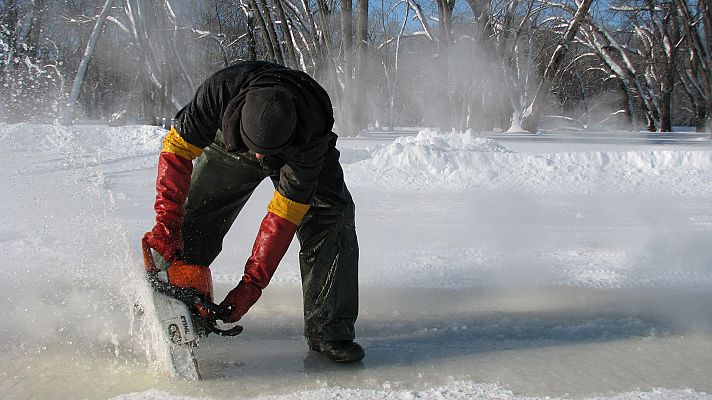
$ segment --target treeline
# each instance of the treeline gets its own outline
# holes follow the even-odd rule
[[[530,130],[558,126],[581,129],[645,129],[651,131],[670,131],[674,125],[696,126],[698,130],[709,129],[712,112],[712,12],[707,0],[540,1],[536,0],[221,0],[0,0],[0,121],[59,121],[66,123],[83,120],[154,123],[171,116],[190,99],[197,86],[212,72],[242,60],[269,60],[308,72],[324,85],[332,97],[340,134],[349,136],[369,127],[430,126],[461,130]]]

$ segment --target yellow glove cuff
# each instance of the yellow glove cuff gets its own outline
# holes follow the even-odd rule
[[[300,224],[304,216],[309,209],[310,205],[296,202],[285,197],[277,191],[275,191],[274,195],[268,206],[268,211],[281,217],[291,222],[296,225]]]

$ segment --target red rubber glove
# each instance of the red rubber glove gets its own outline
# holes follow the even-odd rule
[[[297,225],[269,211],[262,222],[250,256],[246,264],[244,274],[237,287],[230,291],[220,306],[230,310],[230,315],[222,320],[228,323],[237,322],[261,296],[262,291],[268,284],[291,242],[297,229]]]
[[[188,194],[193,166],[192,161],[170,152],[162,152],[159,157],[156,186],[157,194],[154,208],[156,212],[156,224],[150,232],[146,233],[145,237],[150,247],[156,250],[162,257],[171,262],[180,256],[183,250],[183,243],[181,231],[184,213],[183,206]]]

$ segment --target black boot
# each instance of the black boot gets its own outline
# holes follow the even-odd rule
[[[350,363],[360,361],[365,357],[365,353],[362,347],[357,343],[352,340],[336,341],[328,341],[316,339],[308,339],[308,343],[310,350],[322,353],[330,360],[337,363]]]

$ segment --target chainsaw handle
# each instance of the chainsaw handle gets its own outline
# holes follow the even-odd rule
[[[216,304],[206,298],[193,288],[181,288],[172,285],[159,279],[156,275],[155,263],[148,247],[148,255],[145,257],[148,281],[154,290],[183,302],[189,309],[193,309],[198,306],[202,307],[208,310],[210,316],[207,320],[210,331],[221,336],[235,336],[239,334],[243,331],[243,327],[239,325],[226,329],[217,327],[217,320],[227,317],[230,313],[227,309]],[[152,266],[155,270],[148,270]],[[147,248],[144,244],[144,252]]]
[[[154,274],[159,272],[155,262],[155,260],[151,251],[151,247],[149,246],[147,237],[144,236],[142,239],[142,249],[145,269],[147,273]]]
[[[230,314],[229,310],[205,299],[201,298],[199,303],[196,303],[208,310],[211,316],[210,321],[210,327],[213,333],[215,333],[221,336],[234,336],[239,335],[243,330],[243,326],[237,325],[227,329],[218,328],[217,324],[217,320],[221,320],[225,318]]]
[[[153,289],[157,291],[177,299],[190,307],[194,307],[198,305],[208,310],[211,316],[209,326],[212,332],[221,336],[234,336],[238,335],[243,331],[243,327],[239,325],[226,329],[219,328],[216,324],[216,320],[226,318],[231,312],[209,300],[192,288],[179,288],[162,281],[155,276],[159,271],[146,237],[142,238],[142,250],[144,261],[145,270],[148,275],[148,279]]]
[[[217,324],[217,320],[221,320],[225,318],[230,314],[229,310],[214,303],[200,296],[200,297],[196,299],[196,304],[201,306],[208,310],[211,317],[209,318],[211,331],[221,336],[235,336],[239,334],[243,331],[243,326],[237,325],[227,329],[218,328]]]
[[[212,324],[211,326],[212,332],[218,335],[227,337],[236,336],[243,332],[243,327],[240,325],[235,325],[234,327],[227,329],[222,329],[217,327],[216,325]]]
[[[199,295],[194,298],[195,304],[200,306],[204,308],[212,315],[214,320],[226,318],[230,313],[230,311],[210,301],[202,296]]]

